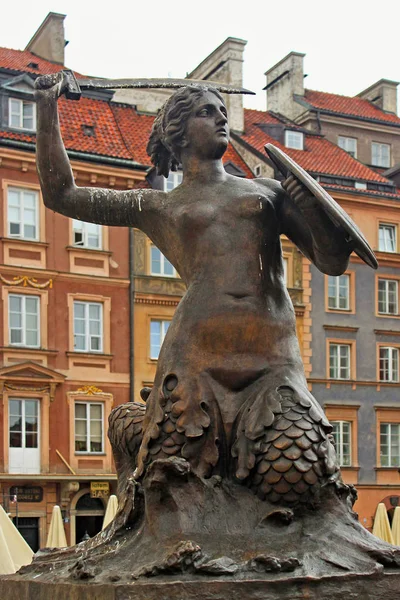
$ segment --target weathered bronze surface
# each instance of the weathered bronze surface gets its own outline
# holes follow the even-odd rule
[[[151,189],[123,191],[76,187],[58,127],[57,99],[65,87],[60,75],[40,77],[37,82],[38,122],[37,154],[39,174],[45,205],[67,216],[106,225],[138,227],[145,232],[176,268],[187,287],[162,346],[153,388],[141,391],[146,404],[131,403],[115,408],[111,415],[109,433],[119,477],[119,511],[111,526],[93,539],[68,550],[40,553],[32,564],[17,576],[21,584],[41,590],[42,598],[88,598],[96,590],[99,598],[340,598],[349,590],[376,599],[383,590],[390,591],[399,583],[400,550],[373,538],[360,524],[351,509],[357,493],[342,482],[331,434],[331,427],[322,410],[308,390],[296,337],[294,310],[284,283],[280,236],[285,233],[324,274],[339,275],[345,271],[353,246],[351,239],[299,180],[290,176],[282,185],[271,179],[240,179],[225,172],[221,159],[228,145],[227,111],[218,91],[188,86],[173,94],[156,118],[147,149],[160,175],[182,164],[183,183],[169,193]],[[58,596],[52,594],[55,571],[60,584]],[[15,577],[7,580],[14,591]]]

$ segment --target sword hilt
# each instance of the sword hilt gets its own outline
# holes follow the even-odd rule
[[[82,94],[81,89],[75,76],[72,70],[63,70],[64,79],[66,83],[65,95],[67,99],[74,100],[79,100]]]

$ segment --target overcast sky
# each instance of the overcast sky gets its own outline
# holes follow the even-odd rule
[[[336,0],[240,0],[203,0],[199,3],[188,0],[96,0],[21,0],[3,3],[0,22],[0,45],[22,50],[50,11],[66,14],[65,24],[66,38],[69,42],[66,51],[66,65],[82,73],[107,77],[183,77],[229,36],[247,40],[244,57],[244,85],[257,93],[256,97],[245,97],[245,107],[265,109],[264,72],[292,50],[305,53],[306,87],[313,89],[348,95],[355,95],[379,79],[384,78],[400,81],[400,1]]]

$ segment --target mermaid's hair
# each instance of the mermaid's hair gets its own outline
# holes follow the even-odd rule
[[[214,93],[223,103],[223,98],[215,88],[191,84],[185,87],[181,88],[171,96],[162,106],[154,122],[147,146],[146,151],[157,170],[157,175],[162,175],[167,178],[170,171],[176,171],[180,163],[180,151],[186,128],[186,124],[194,106],[199,99],[208,91]]]

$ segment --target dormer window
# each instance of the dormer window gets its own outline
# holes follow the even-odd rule
[[[36,106],[34,102],[15,98],[9,98],[9,113],[8,126],[12,128],[32,131],[36,131]]]
[[[304,134],[298,131],[286,130],[285,133],[285,147],[300,150],[304,150]]]

